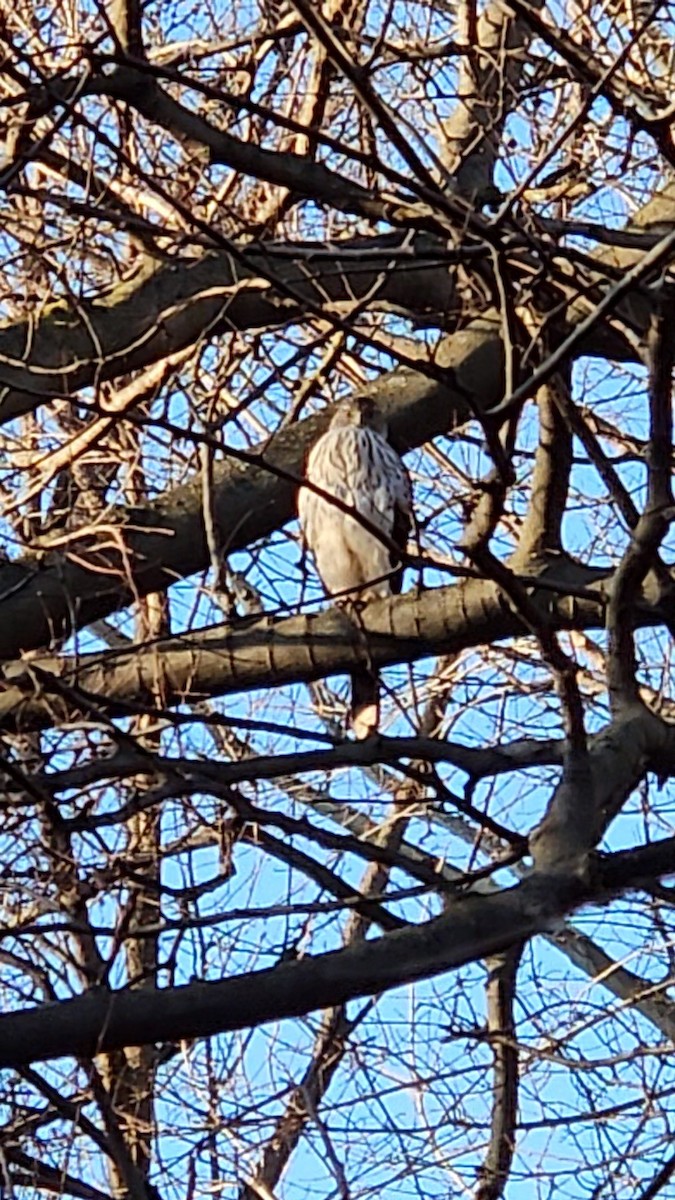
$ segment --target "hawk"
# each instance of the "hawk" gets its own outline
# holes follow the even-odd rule
[[[398,454],[387,441],[385,418],[368,397],[355,397],[339,404],[327,431],[319,438],[308,455],[305,478],[319,490],[338,499],[382,533],[384,539],[325,497],[306,487],[299,489],[298,512],[305,543],[313,554],[319,576],[328,594],[347,605],[400,593],[403,575],[401,560],[412,524],[412,500],[409,476]],[[351,721],[356,738],[364,739],[377,730],[379,718],[379,688],[377,672],[361,665],[351,673],[352,698]]]

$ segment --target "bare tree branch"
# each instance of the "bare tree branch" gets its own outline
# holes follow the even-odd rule
[[[502,1196],[508,1180],[514,1153],[518,1111],[519,1060],[514,1012],[517,972],[523,946],[517,944],[504,955],[488,960],[487,1005],[487,1031],[494,1059],[493,1101],[490,1143],[481,1171],[481,1177],[476,1192],[476,1200],[498,1200]]]
[[[615,575],[607,612],[608,644],[608,691],[613,710],[618,713],[624,708],[640,703],[634,642],[630,614],[633,599],[651,566],[656,562],[659,547],[675,514],[671,488],[672,422],[671,403],[673,362],[675,357],[675,327],[665,305],[656,320],[650,344],[650,436],[648,452],[648,482],[646,507],[632,532],[630,541]],[[669,577],[665,590],[671,590]]]

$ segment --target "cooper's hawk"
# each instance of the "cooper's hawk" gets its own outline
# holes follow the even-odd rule
[[[317,570],[327,592],[341,603],[351,605],[401,592],[403,572],[399,551],[405,550],[412,519],[412,501],[409,477],[401,459],[386,439],[386,425],[382,415],[368,397],[357,397],[339,404],[329,427],[312,448],[307,460],[306,479],[319,489],[342,502],[384,535],[382,540],[369,528],[316,492],[306,487],[300,488],[298,508],[304,538],[315,559]],[[352,670],[352,725],[357,739],[365,738],[377,729],[379,717],[379,689],[377,673],[364,665]]]

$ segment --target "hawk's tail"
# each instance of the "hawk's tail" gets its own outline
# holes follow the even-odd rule
[[[379,679],[377,674],[364,666],[352,672],[351,679],[352,698],[351,717],[351,722],[355,737],[359,740],[363,740],[377,731],[379,722]]]

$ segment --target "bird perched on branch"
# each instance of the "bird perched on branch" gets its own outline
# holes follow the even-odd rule
[[[401,560],[412,524],[412,502],[410,480],[402,461],[387,440],[384,416],[368,397],[355,397],[339,404],[327,431],[318,439],[308,455],[305,478],[316,490],[306,486],[300,488],[298,510],[305,543],[314,556],[317,570],[328,594],[357,613],[359,604],[401,592],[403,569]],[[351,723],[356,737],[363,740],[377,729],[379,718],[379,686],[377,672],[365,665],[356,667],[351,673],[352,695]],[[349,510],[330,502],[333,496]]]

